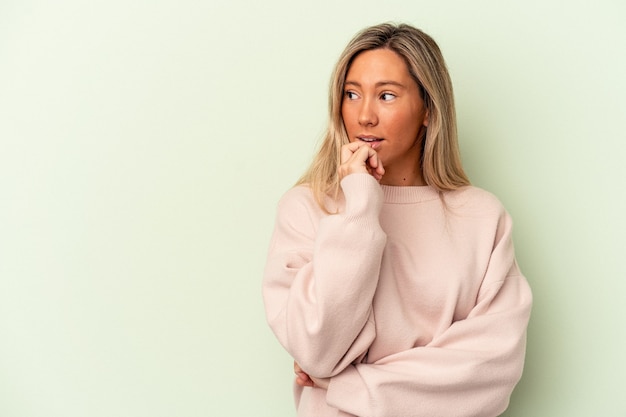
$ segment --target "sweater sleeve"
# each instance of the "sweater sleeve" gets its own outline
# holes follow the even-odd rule
[[[417,347],[382,358],[375,363],[350,365],[341,373],[331,379],[326,399],[328,404],[345,412],[364,417],[400,416],[427,417],[439,416],[476,417],[488,417],[500,415],[507,407],[512,390],[521,377],[525,354],[526,330],[532,303],[531,291],[515,260],[511,236],[511,221],[505,211],[500,217],[496,240],[475,306],[466,318],[455,322],[445,331],[425,346]]]
[[[386,237],[379,224],[379,213],[382,206],[382,192],[377,182],[369,174],[352,174],[344,178],[341,184],[345,198],[345,209],[341,213],[322,216],[319,222],[315,220],[320,211],[307,190],[293,190],[280,201],[263,282],[263,293],[267,319],[278,340],[304,370],[312,376],[325,377],[335,375],[365,353],[375,336],[371,304],[378,281],[381,259]]]

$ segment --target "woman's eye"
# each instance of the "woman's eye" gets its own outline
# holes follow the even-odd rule
[[[381,99],[384,101],[389,101],[395,98],[396,96],[394,94],[390,93],[384,93],[381,95]]]
[[[346,90],[345,95],[348,99],[353,100],[357,98],[357,94],[351,91],[347,91]]]

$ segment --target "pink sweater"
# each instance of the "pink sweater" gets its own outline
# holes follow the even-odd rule
[[[381,186],[369,174],[353,174],[344,178],[341,184],[344,195],[339,202],[328,201],[340,214],[326,215],[316,204],[309,188],[301,186],[289,190],[280,202],[263,283],[263,293],[268,322],[281,344],[308,374],[318,377],[331,377],[329,389],[294,387],[298,417],[355,416],[487,417],[499,415],[506,409],[511,392],[521,376],[525,353],[526,331],[532,300],[530,289],[515,260],[510,217],[495,197],[475,186],[444,194],[445,208],[436,191],[429,187],[401,187]]]

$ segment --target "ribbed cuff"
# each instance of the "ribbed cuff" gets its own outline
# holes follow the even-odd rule
[[[367,415],[363,412],[371,411],[372,405],[372,399],[367,395],[368,391],[359,373],[354,365],[350,365],[338,375],[331,378],[327,391],[326,400],[329,405],[356,415]]]
[[[348,175],[342,179],[340,184],[344,194],[346,203],[345,214],[348,217],[360,217],[374,215],[377,217],[381,210],[383,202],[383,192],[379,184],[370,174],[364,173],[357,173]]]

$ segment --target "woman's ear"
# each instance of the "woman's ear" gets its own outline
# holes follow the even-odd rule
[[[427,127],[428,126],[429,118],[429,109],[427,109],[426,108],[423,122],[423,126]]]

